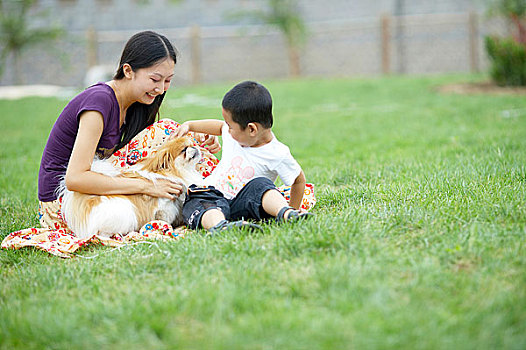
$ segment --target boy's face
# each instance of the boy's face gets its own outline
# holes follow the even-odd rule
[[[229,128],[229,132],[233,139],[237,141],[241,146],[246,147],[250,147],[253,142],[253,138],[248,127],[243,130],[239,124],[233,121],[231,113],[223,108],[222,113],[224,120]]]

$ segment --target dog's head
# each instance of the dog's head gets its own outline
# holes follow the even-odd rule
[[[195,169],[195,166],[201,157],[201,153],[198,147],[194,146],[190,138],[188,137],[178,137],[166,142],[165,144],[158,149],[156,153],[145,159],[141,170],[159,174],[181,177],[181,171],[186,170]]]

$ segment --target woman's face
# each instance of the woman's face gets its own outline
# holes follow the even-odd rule
[[[154,102],[155,97],[164,93],[169,87],[174,74],[175,62],[170,58],[168,58],[150,67],[138,69],[131,74],[131,80],[133,84],[133,97],[135,101],[145,104],[150,104]]]

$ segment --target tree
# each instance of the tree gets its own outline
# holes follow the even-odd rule
[[[490,7],[490,13],[496,15],[500,15],[510,21],[515,26],[513,36],[515,41],[522,44],[526,46],[526,0],[492,0]]]
[[[493,80],[500,85],[526,85],[526,0],[493,0],[490,7],[490,13],[494,15],[498,15],[502,16],[512,23],[514,27],[512,37],[504,38],[493,36],[486,37],[486,49],[492,63],[490,73]]]
[[[268,5],[266,10],[262,10],[244,11],[237,13],[235,17],[244,17],[251,18],[268,25],[275,27],[283,34],[287,47],[290,71],[291,76],[297,77],[301,74],[300,61],[300,50],[305,42],[307,35],[306,25],[300,13],[297,0],[267,0]]]
[[[516,42],[520,43],[526,46],[526,0],[495,0],[492,2],[491,11],[492,13],[504,16],[507,19],[512,22],[515,27],[514,31],[513,36]]]
[[[63,34],[63,30],[58,26],[34,28],[28,23],[29,11],[35,0],[9,0],[6,2],[0,0],[0,78],[4,71],[7,59],[11,55],[13,56],[15,81],[18,85],[22,83],[20,64],[21,56],[24,50],[37,44],[41,44],[58,38]]]

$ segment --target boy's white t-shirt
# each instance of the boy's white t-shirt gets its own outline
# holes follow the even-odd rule
[[[285,185],[291,186],[301,171],[301,168],[291,154],[289,148],[285,145],[278,141],[274,135],[272,141],[260,147],[242,147],[238,142],[233,139],[228,131],[228,125],[225,123],[222,128],[222,157],[219,163],[212,173],[205,180],[205,185],[212,186],[221,191],[227,199],[231,199],[236,196],[243,187],[252,179],[258,177],[265,177],[275,182],[278,176]]]

